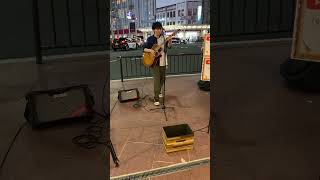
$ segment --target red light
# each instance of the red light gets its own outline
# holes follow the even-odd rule
[[[121,43],[125,43],[124,39],[122,42],[121,40]]]

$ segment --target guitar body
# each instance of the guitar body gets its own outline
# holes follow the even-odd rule
[[[147,67],[153,67],[156,63],[157,65],[157,63],[161,56],[161,53],[160,53],[162,49],[161,50],[161,45],[155,44],[154,44],[151,49],[155,51],[156,53],[156,55],[155,56],[148,52],[144,52],[143,57],[143,64]],[[162,45],[170,39],[178,32],[181,30],[179,29],[177,30],[175,30],[170,37],[168,37]]]
[[[155,65],[160,58],[162,56],[160,55],[161,47],[159,45],[155,44],[151,49],[152,49],[156,52],[158,52],[156,56],[153,56],[152,53],[146,52],[144,52],[143,57],[143,64],[147,67],[151,67]]]

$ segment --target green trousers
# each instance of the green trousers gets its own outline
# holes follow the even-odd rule
[[[155,67],[151,68],[153,73],[154,81],[154,99],[155,101],[159,101],[159,95],[161,91],[161,89],[164,83],[165,79],[165,75],[166,67],[164,66],[153,66]]]

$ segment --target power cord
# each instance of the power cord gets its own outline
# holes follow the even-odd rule
[[[1,162],[0,169],[0,175],[1,173],[3,168],[6,160],[8,156],[8,155],[12,148],[14,144],[14,143],[16,140],[18,136],[27,123],[28,122],[24,122],[19,128],[16,133],[10,144],[8,149],[5,155],[4,156],[4,157]]]
[[[148,112],[152,112],[146,108],[148,105],[147,100],[146,102],[146,97],[150,96],[146,94],[145,96],[144,93],[145,95],[144,90],[147,79],[147,77],[145,77],[143,86],[142,87],[142,93],[140,94],[144,95],[143,97],[138,99],[136,103],[134,104],[133,105],[134,108],[141,108],[139,107],[145,108],[143,109],[147,111]],[[143,105],[143,102],[145,102],[145,105]]]
[[[108,125],[107,123],[109,119],[110,119],[109,114],[106,110],[105,103],[105,94],[107,83],[109,79],[107,75],[106,76],[102,90],[102,103],[101,103],[103,114],[97,113],[99,112],[94,111],[94,113],[100,117],[100,120],[93,121],[89,122],[92,124],[90,126],[86,128],[85,133],[75,137],[72,140],[73,143],[79,146],[87,149],[91,149],[96,147],[98,145],[108,145],[109,140],[102,140],[102,138],[106,139],[108,138],[103,136],[104,129],[107,129]]]
[[[75,137],[72,140],[73,143],[79,146],[87,149],[91,149],[96,147],[98,145],[108,145],[108,140],[102,140],[107,138],[103,136],[105,131],[104,131],[106,127],[104,127],[104,123],[107,118],[105,115],[99,113],[94,111],[94,113],[100,117],[101,117],[101,120],[93,121],[92,121],[89,123],[93,124],[86,128],[85,133]]]
[[[210,126],[211,120],[209,117],[209,124],[207,126],[193,131],[194,132],[200,131],[201,132],[210,133],[207,131],[201,131],[204,129],[208,129],[210,132]],[[214,130],[215,128],[215,126],[216,120],[215,122],[216,116],[216,111],[213,115],[213,120],[212,118],[213,124]],[[214,131],[215,134],[215,129]]]
[[[203,129],[208,129],[209,127],[209,125],[205,126],[207,127],[203,127],[199,129],[192,131],[194,133],[195,132],[199,132],[197,131],[202,132],[208,133],[208,131],[203,131]]]

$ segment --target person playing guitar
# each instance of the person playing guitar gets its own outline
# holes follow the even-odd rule
[[[143,47],[143,51],[146,53],[151,53],[154,58],[155,56],[155,62],[156,63],[151,66],[152,73],[153,71],[154,83],[154,105],[159,107],[160,103],[159,101],[162,96],[160,92],[165,80],[165,76],[166,66],[168,65],[167,60],[167,48],[171,48],[172,44],[172,41],[170,37],[169,38],[165,38],[164,36],[162,24],[159,22],[154,22],[152,26],[152,29],[154,33],[152,36],[148,37],[146,43],[144,43]],[[161,47],[160,52],[157,52],[151,48],[156,44],[163,46]]]

